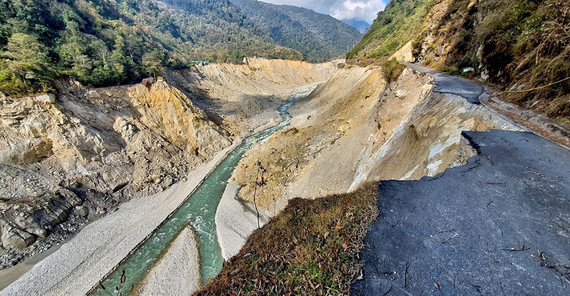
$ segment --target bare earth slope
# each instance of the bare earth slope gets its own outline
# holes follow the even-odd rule
[[[3,249],[14,250],[8,257],[2,256],[2,266],[10,265],[12,260],[20,260],[12,255],[30,244],[38,237],[43,238],[49,233],[61,232],[63,236],[76,231],[79,225],[104,214],[110,208],[136,195],[147,195],[167,188],[187,173],[189,169],[209,159],[217,152],[231,144],[229,134],[214,123],[181,92],[164,82],[159,82],[148,89],[141,85],[88,90],[69,84],[60,96],[46,95],[35,97],[3,100],[0,127],[3,136],[0,140],[0,189],[2,213],[0,217]],[[71,215],[75,217],[76,222],[63,227],[57,227]]]
[[[291,113],[294,117],[289,129],[280,132],[249,150],[237,166],[232,178],[232,192],[227,191],[218,209],[216,218],[219,236],[219,240],[226,259],[232,258],[246,242],[245,238],[257,227],[255,205],[260,209],[262,225],[270,217],[277,215],[294,197],[313,198],[353,191],[366,182],[390,179],[418,179],[424,176],[434,176],[448,168],[465,164],[468,158],[477,154],[460,133],[464,130],[484,131],[490,129],[520,130],[520,128],[479,104],[472,104],[459,95],[478,97],[486,91],[480,86],[475,93],[468,91],[475,88],[471,82],[460,80],[466,87],[455,93],[442,93],[433,91],[435,83],[430,75],[406,69],[398,79],[390,84],[386,84],[381,68],[371,67],[346,68],[338,72],[326,83],[318,87],[306,98],[293,106]],[[261,173],[266,183],[262,186],[256,186],[256,180],[259,176],[259,161],[266,171]],[[227,216],[242,212],[244,218],[237,222]],[[238,202],[229,200],[236,197]]]
[[[165,73],[166,82],[160,81],[147,88],[141,85],[123,86],[95,89],[85,88],[74,82],[60,82],[60,95],[43,95],[17,99],[2,97],[0,116],[0,210],[0,262],[3,267],[8,267],[65,239],[70,237],[90,222],[116,209],[122,202],[164,190],[187,176],[192,169],[209,160],[235,140],[278,120],[279,116],[275,110],[296,88],[325,81],[338,68],[333,64],[311,64],[302,62],[256,59],[245,65],[209,65],[186,71]]]
[[[246,58],[244,65],[220,64],[212,64],[205,66],[195,66],[192,70],[168,73],[167,78],[172,81],[198,105],[211,114],[215,114],[213,118],[231,132],[243,137],[247,135],[278,123],[281,119],[276,109],[282,105],[284,100],[295,92],[297,87],[325,82],[338,70],[337,62],[318,64],[313,64],[304,62]]]
[[[464,163],[474,152],[460,135],[462,130],[508,129],[517,130],[516,126],[479,105],[472,104],[456,94],[444,94],[432,92],[431,77],[406,69],[396,82],[386,85],[380,68],[356,68],[340,70],[330,81],[316,89],[306,100],[297,104],[292,110],[294,118],[290,129],[280,132],[264,143],[247,152],[235,173],[235,181],[243,186],[237,195],[240,199],[251,201],[253,196],[255,175],[255,163],[261,161],[267,170],[267,185],[256,190],[258,206],[276,213],[283,208],[287,200],[297,196],[315,197],[352,190],[365,181],[384,179],[407,179],[440,173],[446,168]]]

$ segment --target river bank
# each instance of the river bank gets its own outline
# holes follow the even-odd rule
[[[240,142],[236,141],[233,145],[216,154],[212,160],[199,166],[188,174],[186,181],[174,185],[168,189],[157,194],[144,197],[125,203],[115,212],[86,226],[77,236],[63,246],[57,251],[37,264],[27,273],[0,292],[0,295],[73,295],[86,294],[93,287],[112,269],[118,264],[142,241],[174,211],[202,181]]]
[[[228,180],[232,175],[235,167],[245,153],[251,146],[264,140],[284,128],[290,123],[291,117],[286,110],[299,99],[309,94],[316,86],[299,88],[278,110],[282,120],[279,124],[248,137],[226,157],[181,206],[170,216],[142,243],[111,273],[102,280],[99,288],[93,291],[94,295],[108,295],[107,289],[115,287],[122,293],[130,293],[139,283],[141,279],[145,278],[144,283],[159,286],[165,283],[147,276],[147,271],[153,272],[162,265],[156,264],[157,260],[168,262],[177,256],[178,252],[172,250],[171,242],[177,239],[179,232],[189,224],[196,230],[199,253],[199,267],[203,284],[207,283],[209,279],[217,275],[222,267],[224,259],[221,252],[221,245],[218,241],[216,211],[224,194]],[[182,277],[186,274],[176,272],[170,275],[177,278]],[[162,289],[166,291],[172,288],[165,284]]]
[[[89,225],[73,239],[59,250],[38,264],[29,272],[2,291],[0,295],[43,295],[84,294],[89,292],[109,271],[115,268],[144,241],[176,210],[180,207],[190,194],[206,181],[209,174],[219,170],[220,163],[228,158],[228,153],[234,151],[238,146],[245,150],[252,144],[261,140],[287,125],[290,119],[286,112],[286,107],[292,104],[295,100],[290,100],[280,111],[283,115],[284,122],[253,137],[244,145],[239,140],[215,156],[213,160],[200,166],[189,174],[186,181],[175,185],[161,193],[138,199],[124,204],[114,213]],[[201,270],[199,260],[192,260],[185,270]],[[312,88],[303,87],[298,91],[302,94],[309,92]],[[167,252],[163,260],[169,261],[169,255],[178,252]],[[241,157],[242,150],[236,154],[236,163]],[[182,244],[182,248],[186,247],[187,239]]]

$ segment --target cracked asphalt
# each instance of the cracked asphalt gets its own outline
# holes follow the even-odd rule
[[[435,83],[434,91],[441,93],[446,93],[459,95],[466,99],[469,102],[473,104],[479,104],[481,103],[479,99],[481,95],[488,91],[486,88],[470,80],[445,74],[425,67],[410,63],[404,63],[409,67],[416,71],[429,74],[434,78],[434,85]]]
[[[361,256],[364,267],[352,286],[351,294],[356,295],[570,295],[570,150],[532,133],[491,130],[486,132],[462,132],[479,153],[464,166],[450,169],[434,177],[426,177],[416,181],[382,181],[379,186],[379,218],[370,227]],[[434,91],[459,95],[474,104],[480,104],[479,98],[489,90],[472,81],[447,75],[414,64],[406,63],[413,70],[430,74],[434,79]]]
[[[385,181],[379,185],[379,218],[371,227],[365,243],[368,247],[363,250],[361,258],[365,264],[361,280],[356,280],[351,291],[353,295],[570,295],[570,150],[530,133],[491,130],[486,132],[463,132],[480,154],[471,158],[465,166],[449,169],[436,177],[427,177],[417,181]]]

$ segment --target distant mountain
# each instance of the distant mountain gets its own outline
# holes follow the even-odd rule
[[[371,25],[365,21],[352,19],[350,20],[343,20],[343,22],[357,29],[359,32],[364,33],[369,29]]]
[[[318,13],[308,9],[286,5],[276,5],[253,0],[229,0],[235,5],[254,23],[256,27],[278,44],[301,52],[308,61],[323,61],[345,54],[348,48],[352,48],[363,36],[354,28],[330,16]]]
[[[341,55],[362,37],[359,32],[337,20],[305,9],[265,4],[256,1],[202,0],[34,0],[20,1],[0,0],[0,87],[0,92],[10,95],[52,91],[55,79],[71,77],[89,86],[106,86],[136,81],[142,77],[156,74],[166,67],[173,68],[186,67],[194,61],[205,60],[217,62],[241,62],[244,56],[254,56],[313,61],[323,61]]]

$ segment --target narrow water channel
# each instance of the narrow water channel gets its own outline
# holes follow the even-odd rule
[[[196,230],[200,257],[202,281],[204,284],[219,273],[223,264],[223,260],[216,236],[215,216],[216,210],[228,181],[234,169],[246,151],[256,142],[264,139],[287,126],[292,118],[287,111],[298,97],[293,95],[284,105],[279,108],[279,113],[283,119],[281,123],[249,137],[244,140],[242,144],[233,150],[205,180],[178,210],[154,232],[148,240],[143,244],[121,265],[103,281],[104,290],[98,287],[91,295],[110,295],[128,294],[144,276],[182,229],[189,224]],[[121,284],[121,276],[124,270],[125,276]]]

